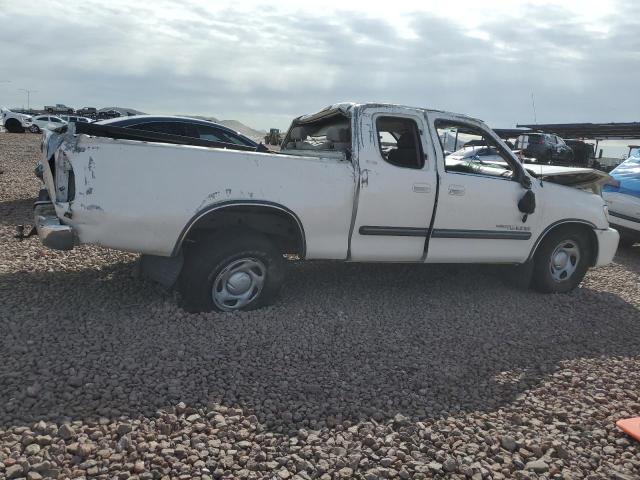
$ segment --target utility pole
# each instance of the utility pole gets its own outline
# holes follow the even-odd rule
[[[535,93],[531,92],[532,106],[533,110],[534,122],[537,126],[537,117],[536,113],[535,100],[534,94]]]
[[[30,95],[31,93],[35,93],[38,91],[34,90],[20,88],[19,90],[26,92],[27,96],[27,110],[30,110]]]

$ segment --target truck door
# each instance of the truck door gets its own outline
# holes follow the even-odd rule
[[[471,262],[522,262],[527,258],[534,242],[540,235],[541,204],[533,214],[526,216],[518,209],[518,203],[526,191],[519,180],[523,168],[496,135],[481,122],[440,112],[428,112],[429,129],[437,152],[440,186],[437,211],[435,216],[426,262],[466,263]],[[538,192],[538,182],[533,182],[532,191]]]
[[[355,218],[350,239],[350,259],[357,261],[399,261],[418,262],[423,260],[436,197],[437,185],[436,167],[427,133],[424,114],[418,110],[396,107],[362,108],[354,117],[355,147],[360,173]]]

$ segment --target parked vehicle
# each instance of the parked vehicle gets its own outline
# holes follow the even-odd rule
[[[285,276],[285,253],[304,259],[328,259],[359,262],[466,263],[524,264],[531,273],[531,286],[543,292],[568,292],[578,285],[589,267],[608,264],[616,252],[619,235],[609,227],[605,203],[599,195],[537,179],[524,168],[498,136],[479,120],[445,112],[392,105],[342,103],[295,119],[284,138],[281,153],[264,153],[239,145],[234,149],[164,143],[185,137],[126,129],[109,130],[109,125],[79,124],[46,134],[42,157],[45,189],[35,207],[35,224],[44,246],[69,250],[76,244],[91,244],[142,253],[142,270],[147,276],[179,289],[184,305],[189,311],[254,309],[273,300]],[[460,161],[445,154],[440,142],[441,132],[456,130],[481,138],[500,156],[499,162]]]
[[[169,116],[136,115],[136,116],[123,117],[99,121],[95,124],[161,133],[186,137],[247,146],[255,148],[261,151],[269,151],[264,146],[229,128],[209,121],[185,117]]]
[[[37,133],[46,130],[52,130],[68,123],[56,116],[46,115],[40,115],[33,118],[33,125],[31,129],[32,132]]]
[[[594,160],[594,147],[593,145],[580,140],[571,139],[569,140],[565,140],[565,143],[570,147],[574,154],[573,163],[577,165],[589,166],[593,164]]]
[[[0,107],[0,117],[2,126],[10,133],[23,133],[27,130],[32,128],[32,118],[30,115],[14,112],[4,107]]]
[[[68,122],[76,123],[79,122],[84,123],[88,123],[92,121],[91,119],[80,116],[74,115],[60,115],[60,117],[63,121]]]
[[[556,135],[544,133],[531,133],[518,136],[514,149],[522,149],[527,157],[534,158],[540,163],[550,163],[554,162],[569,163],[573,162],[574,158],[573,150],[567,145],[563,139]]]
[[[76,111],[77,114],[81,116],[89,117],[93,117],[97,115],[97,109],[94,107],[84,107]]]
[[[108,119],[121,117],[122,115],[119,111],[115,110],[107,110],[103,111],[99,111],[97,114],[97,118],[100,119]]]
[[[264,137],[265,143],[267,145],[280,145],[282,141],[283,137],[279,129],[275,128],[271,128],[268,134]]]
[[[640,242],[640,147],[631,148],[629,158],[609,173],[616,182],[611,182],[603,188],[603,197],[608,204],[611,225],[620,232],[620,244],[627,246]]]
[[[61,113],[72,114],[74,113],[74,109],[63,104],[57,104],[54,106],[45,106],[44,109],[47,113]]]

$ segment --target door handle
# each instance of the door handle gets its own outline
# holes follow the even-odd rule
[[[417,184],[413,184],[413,192],[418,193],[428,193],[431,191],[431,187],[429,184],[423,183],[415,183]]]
[[[368,174],[369,170],[365,169],[361,171],[360,178],[360,186],[363,188],[368,186]]]
[[[460,196],[464,195],[465,194],[465,190],[464,186],[458,185],[449,185],[448,190],[449,195]]]

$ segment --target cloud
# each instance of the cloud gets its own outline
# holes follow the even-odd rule
[[[61,102],[77,106],[124,105],[155,113],[188,113],[238,119],[257,128],[285,127],[292,117],[342,100],[390,102],[458,111],[482,118],[497,127],[532,121],[531,92],[535,95],[539,122],[637,120],[640,100],[636,84],[640,74],[640,38],[637,34],[640,9],[633,1],[615,4],[616,15],[589,22],[572,10],[555,4],[528,4],[507,14],[494,6],[476,21],[459,21],[457,12],[403,11],[391,17],[335,7],[319,13],[310,8],[254,6],[212,7],[205,3],[143,2],[50,2],[38,9],[25,8],[17,2],[0,3],[0,79],[10,79],[12,84],[0,84],[0,103],[21,104],[20,88],[36,89],[33,101],[38,105]]]

